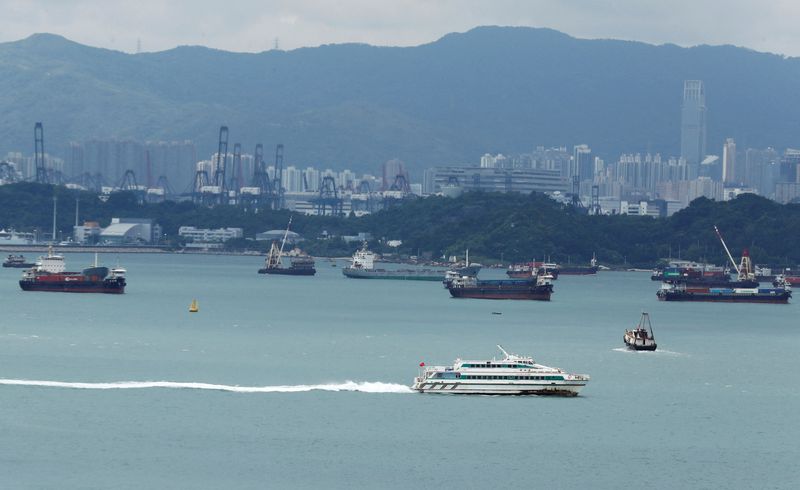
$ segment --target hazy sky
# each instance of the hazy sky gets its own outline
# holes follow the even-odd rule
[[[729,44],[800,57],[800,0],[617,0],[603,1],[581,0],[390,0],[147,0],[126,1],[102,0],[0,0],[0,41],[18,40],[37,32],[56,33],[84,44],[134,52],[140,38],[142,51],[158,51],[189,43],[227,50],[255,52],[271,49],[277,37],[281,50],[329,43],[360,42],[378,45],[416,45],[432,41],[449,32],[464,31],[479,25],[517,25],[554,28],[577,37],[629,39],[659,44],[673,43],[685,46],[700,44]]]

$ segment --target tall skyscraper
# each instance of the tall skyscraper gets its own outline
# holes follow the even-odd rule
[[[573,156],[572,165],[569,177],[578,176],[580,180],[591,180],[594,175],[594,162],[591,148],[585,144],[573,146]]]
[[[738,183],[743,181],[742,176],[737,175],[736,160],[736,146],[733,138],[727,138],[723,148],[723,159],[722,178],[724,183],[727,184]]]
[[[690,178],[696,178],[700,163],[706,154],[706,111],[704,87],[702,80],[686,80],[684,84],[684,91],[681,115],[681,157],[685,159],[691,173]]]

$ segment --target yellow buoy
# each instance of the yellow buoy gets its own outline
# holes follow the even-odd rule
[[[199,310],[198,304],[196,300],[197,299],[193,299],[189,308],[189,312],[193,312],[191,313],[198,312]]]

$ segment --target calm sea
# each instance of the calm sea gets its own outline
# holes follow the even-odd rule
[[[794,374],[800,349],[799,297],[789,305],[660,303],[656,298],[657,285],[644,273],[602,273],[594,277],[560,277],[551,303],[453,300],[439,283],[349,280],[328,260],[319,260],[316,278],[256,275],[263,257],[108,254],[100,259],[127,267],[129,287],[125,296],[22,292],[17,285],[20,270],[0,269],[2,316],[0,326],[0,488],[471,488],[506,485],[530,488],[798,488],[800,384]],[[546,364],[593,377],[578,399],[423,395],[407,390],[420,363],[450,363],[456,358],[487,359],[497,354],[495,344]],[[659,348],[657,353],[630,353],[621,348],[623,330],[636,324],[642,311],[650,311]],[[79,269],[92,261],[89,255],[67,254],[69,269]],[[191,299],[199,300],[200,313],[188,314]]]

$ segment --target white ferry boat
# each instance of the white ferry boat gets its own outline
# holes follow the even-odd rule
[[[560,369],[535,363],[533,358],[510,354],[498,345],[503,355],[502,359],[483,360],[477,361],[457,359],[453,366],[426,366],[424,362],[420,364],[420,375],[414,379],[412,389],[426,393],[447,393],[501,395],[539,395],[576,396],[591,378],[587,375],[567,373]]]

